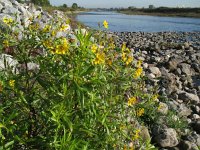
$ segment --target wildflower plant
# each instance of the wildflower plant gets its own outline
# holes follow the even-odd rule
[[[15,20],[3,19],[4,23],[10,28],[15,27],[15,30],[10,30],[6,32],[0,31],[1,53],[7,53],[13,56],[18,62],[15,73],[12,67],[5,67],[5,69],[0,71],[0,149],[53,149],[68,150],[105,149],[122,149],[132,141],[136,139],[140,139],[140,130],[133,125],[133,121],[142,120],[148,111],[148,107],[152,107],[156,102],[151,94],[144,94],[143,91],[144,86],[142,73],[141,60],[135,60],[129,49],[123,44],[120,51],[118,51],[112,39],[103,31],[93,32],[80,29],[74,33],[75,37],[73,40],[69,35],[69,24],[59,18],[54,19],[44,26],[40,26],[34,19],[40,19],[37,16],[30,19],[30,23],[28,26],[22,25],[24,29],[18,28],[18,24]],[[35,64],[38,68],[32,69],[29,67],[29,63]],[[106,30],[109,24],[105,20],[102,24]]]

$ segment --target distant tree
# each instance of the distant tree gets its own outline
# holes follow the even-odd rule
[[[77,9],[78,8],[78,4],[77,3],[73,3],[72,6],[73,9]]]
[[[68,7],[67,4],[63,4],[63,7],[66,8]]]
[[[149,9],[154,9],[156,7],[153,5],[149,5]]]
[[[128,9],[131,10],[135,9],[137,7],[133,6],[129,6]]]

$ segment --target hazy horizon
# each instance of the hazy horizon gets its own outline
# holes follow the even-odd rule
[[[113,8],[126,7],[133,6],[141,8],[142,7],[148,7],[149,5],[153,5],[156,7],[164,6],[167,7],[200,7],[200,0],[170,0],[166,1],[160,0],[112,0],[106,1],[108,0],[95,1],[94,3],[94,0],[50,0],[50,2],[51,4],[56,6],[66,4],[70,7],[73,3],[77,3],[78,5],[79,6],[87,8]]]

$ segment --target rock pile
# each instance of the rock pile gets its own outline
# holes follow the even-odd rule
[[[23,4],[19,3],[15,0],[1,0],[0,3],[0,24],[2,24],[2,21],[4,17],[6,17],[11,18],[15,20],[20,24],[17,26],[22,27],[22,25],[28,26],[30,23],[31,22],[30,19],[34,17],[40,16],[41,18],[33,20],[36,22],[42,27],[47,23],[50,22],[48,21],[54,17],[67,18],[62,11],[54,10],[53,15],[51,15],[47,12],[42,9],[42,7],[35,7],[34,4],[30,3],[25,3]]]
[[[178,140],[178,135],[174,129],[169,128],[165,126],[160,129],[156,128],[151,130],[153,139],[160,147],[167,148],[173,147],[175,149],[187,150],[194,149],[198,149],[200,145],[200,33],[181,33],[172,32],[152,33],[142,33],[144,32],[132,33],[128,32],[118,33],[117,32],[113,34],[116,36],[116,41],[117,45],[119,45],[126,41],[128,47],[132,49],[136,59],[143,60],[143,65],[144,71],[148,79],[146,83],[147,89],[146,91],[154,89],[158,86],[159,94],[166,97],[169,101],[164,102],[164,106],[161,110],[161,112],[166,112],[167,108],[171,110],[175,110],[180,117],[185,118],[189,124],[190,132],[188,132],[188,129],[185,129],[185,133],[180,133],[182,139]]]

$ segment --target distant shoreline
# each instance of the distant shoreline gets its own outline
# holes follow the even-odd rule
[[[153,10],[147,9],[137,9],[133,10],[126,9],[122,10],[118,10],[117,12],[124,14],[131,15],[142,15],[155,16],[172,17],[185,17],[196,18],[200,18],[200,13],[198,10],[197,12],[192,10],[191,8],[191,10],[187,10],[186,8],[186,10],[181,12],[182,11],[178,12],[180,11],[175,9],[173,10],[169,9],[169,10],[167,9],[163,11],[164,10],[154,9]]]

